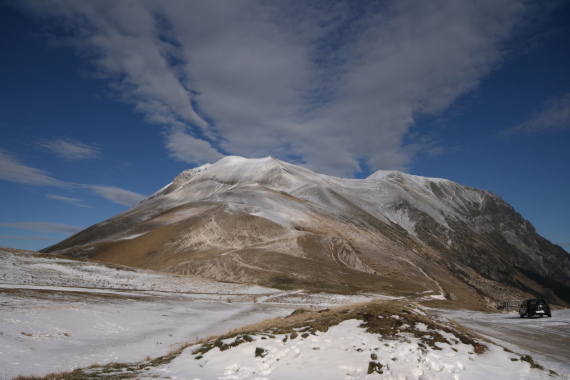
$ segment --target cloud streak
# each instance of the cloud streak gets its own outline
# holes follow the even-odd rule
[[[90,146],[74,140],[56,139],[58,140],[48,140],[40,141],[38,145],[48,151],[62,158],[72,160],[79,160],[99,158],[100,152],[98,148],[94,146]]]
[[[5,181],[37,186],[49,186],[58,188],[75,189],[87,189],[100,196],[115,203],[128,206],[133,206],[145,198],[145,196],[131,191],[115,187],[98,185],[81,184],[62,181],[50,176],[47,172],[25,165],[6,152],[0,150],[0,179]],[[49,198],[60,200],[75,204],[82,207],[90,207],[78,204],[76,204],[82,200],[55,195],[48,195]]]
[[[416,142],[409,147],[405,141],[409,130],[420,115],[437,115],[478,85],[504,58],[503,44],[524,24],[527,4],[519,1],[452,1],[423,2],[411,1],[357,2],[346,1],[316,2],[259,1],[181,2],[146,1],[134,2],[101,1],[87,2],[51,0],[16,5],[39,16],[65,22],[70,35],[63,40],[85,54],[93,65],[95,73],[107,81],[117,97],[129,103],[150,122],[164,127],[165,148],[174,159],[190,163],[213,161],[228,153],[251,157],[270,155],[296,160],[315,170],[331,174],[351,175],[359,171],[363,162],[373,169],[406,167],[422,147]]]
[[[23,164],[13,156],[4,151],[0,150],[0,179],[12,182],[30,185],[41,185],[61,187],[68,186],[65,182],[56,179],[52,177],[45,171],[27,166]]]
[[[38,222],[16,222],[14,223],[0,223],[0,227],[28,230],[29,231],[44,233],[61,233],[70,236],[83,230],[85,228],[56,223]]]
[[[46,198],[62,201],[66,203],[70,204],[74,206],[88,208],[92,208],[94,207],[82,204],[83,200],[76,198],[68,197],[52,194],[46,194]]]
[[[42,237],[35,237],[15,236],[0,236],[0,239],[5,240],[16,240],[43,241],[60,241],[61,239]]]
[[[538,112],[532,115],[527,121],[505,131],[500,135],[507,136],[517,134],[529,134],[543,132],[557,131],[566,129],[570,129],[570,92],[552,99],[542,105],[542,109]]]
[[[85,185],[86,188],[88,188],[97,194],[113,202],[124,205],[129,206],[133,206],[146,198],[143,195],[127,190],[115,187],[107,186],[89,185]]]

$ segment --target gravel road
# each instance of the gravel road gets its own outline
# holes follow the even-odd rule
[[[570,309],[553,310],[551,319],[547,317],[539,318],[520,318],[518,313],[486,313],[463,310],[448,310],[438,309],[438,313],[478,332],[499,344],[516,352],[530,355],[541,365],[558,373],[561,377],[570,379]]]

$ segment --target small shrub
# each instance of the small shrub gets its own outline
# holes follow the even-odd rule
[[[268,353],[265,349],[260,347],[256,347],[255,352],[255,357],[259,357],[264,358]]]
[[[535,362],[533,358],[531,356],[527,355],[522,355],[520,359],[522,361],[529,363],[530,367],[532,368],[536,368],[542,370],[544,370],[544,367]]]
[[[278,275],[270,278],[270,283],[271,281],[272,286],[278,289],[289,289],[291,285],[295,283],[295,280],[287,276],[282,275]]]
[[[293,311],[287,318],[300,315],[306,314],[311,312],[310,310],[301,308]]]
[[[382,371],[383,365],[379,363],[376,361],[370,361],[369,364],[367,374],[377,373],[379,374],[383,374],[383,369]]]

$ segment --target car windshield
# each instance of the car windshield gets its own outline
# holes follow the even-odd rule
[[[530,306],[543,305],[546,303],[542,300],[540,299],[536,299],[534,300],[530,300],[529,303]]]

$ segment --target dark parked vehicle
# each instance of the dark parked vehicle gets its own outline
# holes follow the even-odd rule
[[[551,311],[549,306],[547,302],[542,299],[527,299],[520,305],[519,310],[519,314],[521,318],[526,317],[540,316],[541,317],[545,315],[551,318]]]

